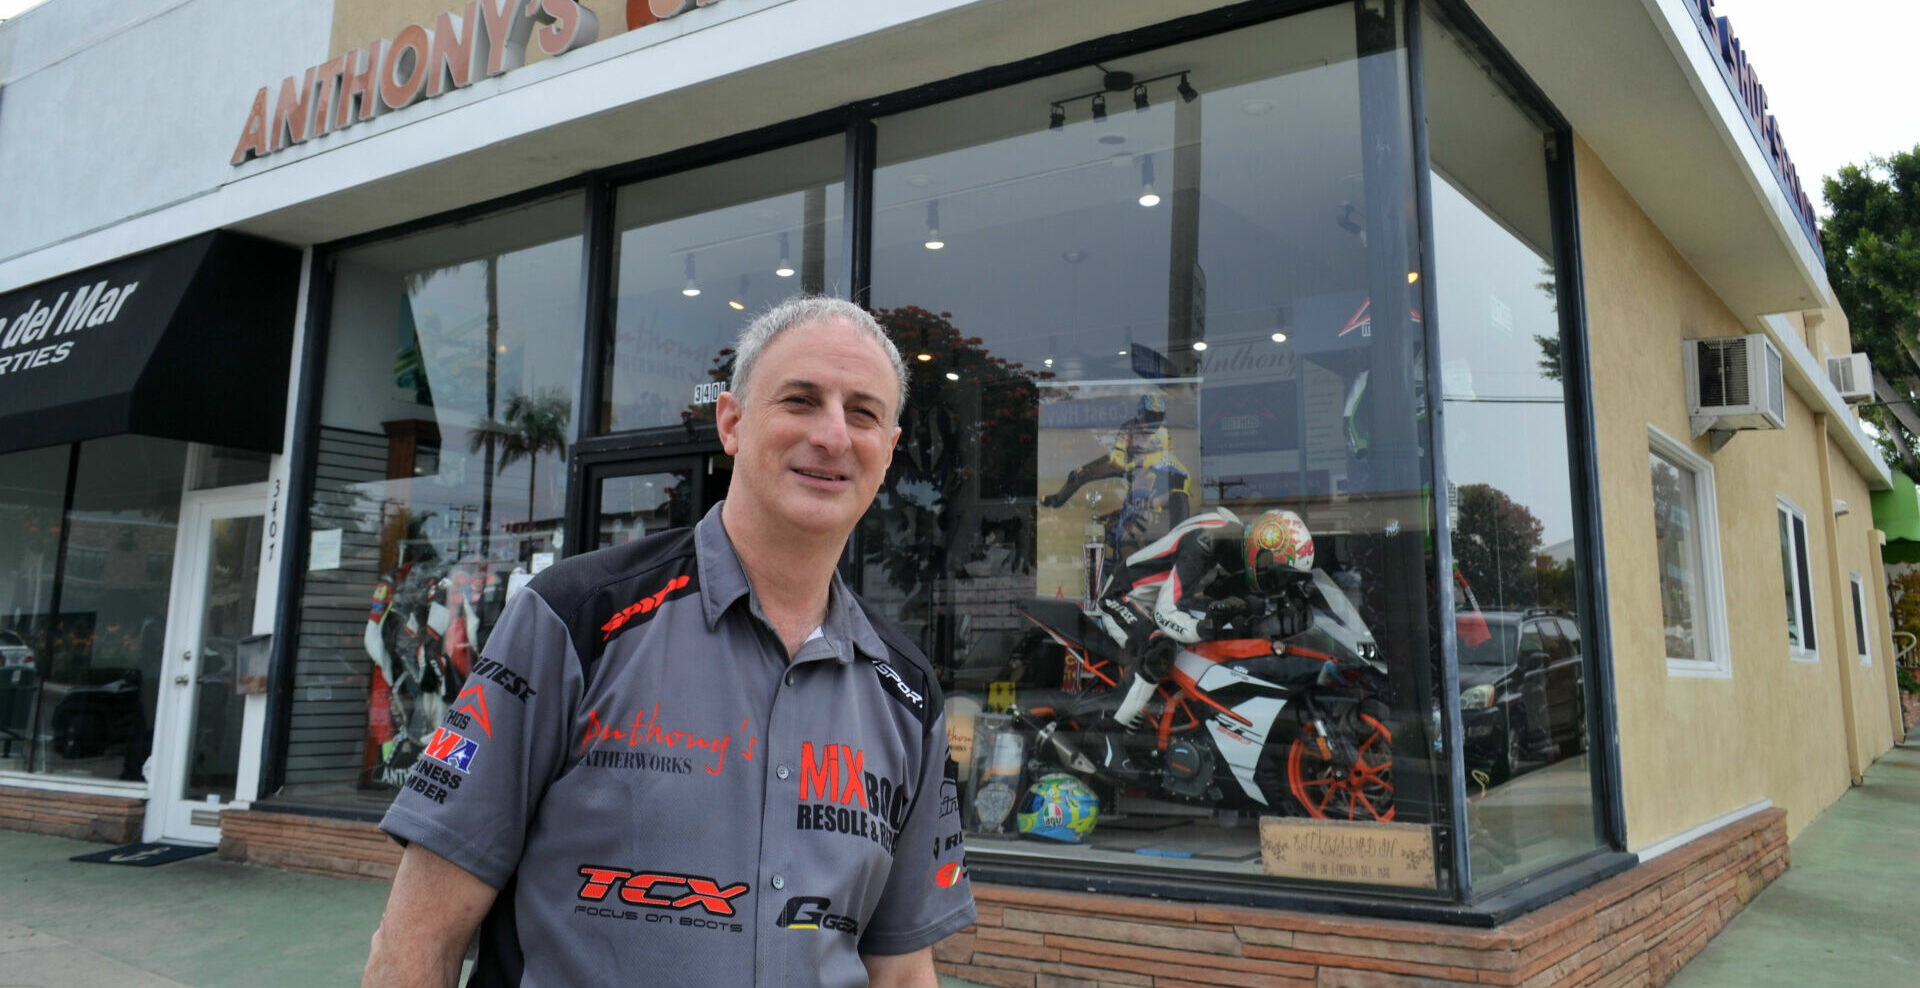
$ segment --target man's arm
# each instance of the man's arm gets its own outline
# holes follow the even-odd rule
[[[455,986],[468,942],[497,895],[496,890],[468,872],[417,844],[408,844],[394,879],[381,925],[374,933],[370,957],[363,976],[363,986]],[[932,972],[929,953],[928,973]]]
[[[938,988],[939,981],[934,967],[932,948],[928,947],[909,953],[899,955],[861,954],[861,959],[866,968],[871,988]]]

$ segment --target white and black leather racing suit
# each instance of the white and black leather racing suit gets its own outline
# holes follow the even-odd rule
[[[1102,626],[1124,652],[1124,670],[1130,684],[1115,719],[1129,728],[1137,726],[1142,711],[1173,664],[1180,644],[1190,644],[1217,635],[1220,623],[1245,608],[1241,597],[1248,589],[1240,560],[1244,524],[1228,509],[1219,508],[1185,519],[1165,535],[1127,557],[1111,574],[1098,604]]]

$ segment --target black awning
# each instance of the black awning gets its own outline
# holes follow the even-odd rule
[[[227,231],[217,231],[0,295],[0,453],[131,432],[266,452],[280,452],[289,385],[289,357],[298,290],[300,253],[283,245]]]

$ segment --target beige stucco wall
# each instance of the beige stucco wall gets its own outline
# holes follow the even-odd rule
[[[1596,413],[1596,428],[1625,806],[1630,847],[1640,848],[1766,798],[1787,809],[1795,834],[1845,790],[1850,780],[1839,661],[1856,662],[1845,582],[1849,570],[1871,578],[1873,534],[1865,481],[1841,454],[1806,403],[1789,391],[1786,430],[1741,433],[1716,454],[1704,438],[1688,445],[1713,465],[1732,672],[1727,678],[1688,678],[1669,674],[1665,652],[1649,472],[1649,424],[1684,443],[1689,436],[1681,342],[1684,338],[1758,332],[1758,323],[1736,317],[1683,260],[1591,149],[1576,140],[1579,209]],[[1807,514],[1816,615],[1818,661],[1795,661],[1789,654],[1776,502],[1783,495]],[[1849,699],[1857,716],[1856,754],[1862,766],[1892,745],[1883,675],[1854,674]],[[1831,498],[1846,499],[1851,513],[1834,520]],[[1876,598],[1876,632],[1883,637],[1885,604]],[[1822,480],[1822,456],[1828,458],[1831,493]],[[1814,326],[1815,343],[1828,325]]]

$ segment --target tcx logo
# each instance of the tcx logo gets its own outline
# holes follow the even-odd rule
[[[579,899],[596,902],[605,900],[616,883],[620,886],[619,899],[630,904],[663,909],[682,910],[697,905],[711,915],[732,917],[735,912],[730,900],[747,892],[749,886],[744,883],[735,883],[722,888],[716,880],[699,876],[685,876],[668,873],[584,866],[578,870],[585,880],[578,894]]]
[[[791,930],[826,930],[857,934],[859,930],[859,923],[854,917],[826,912],[831,906],[831,900],[823,897],[801,896],[790,899],[776,923],[778,927]]]

